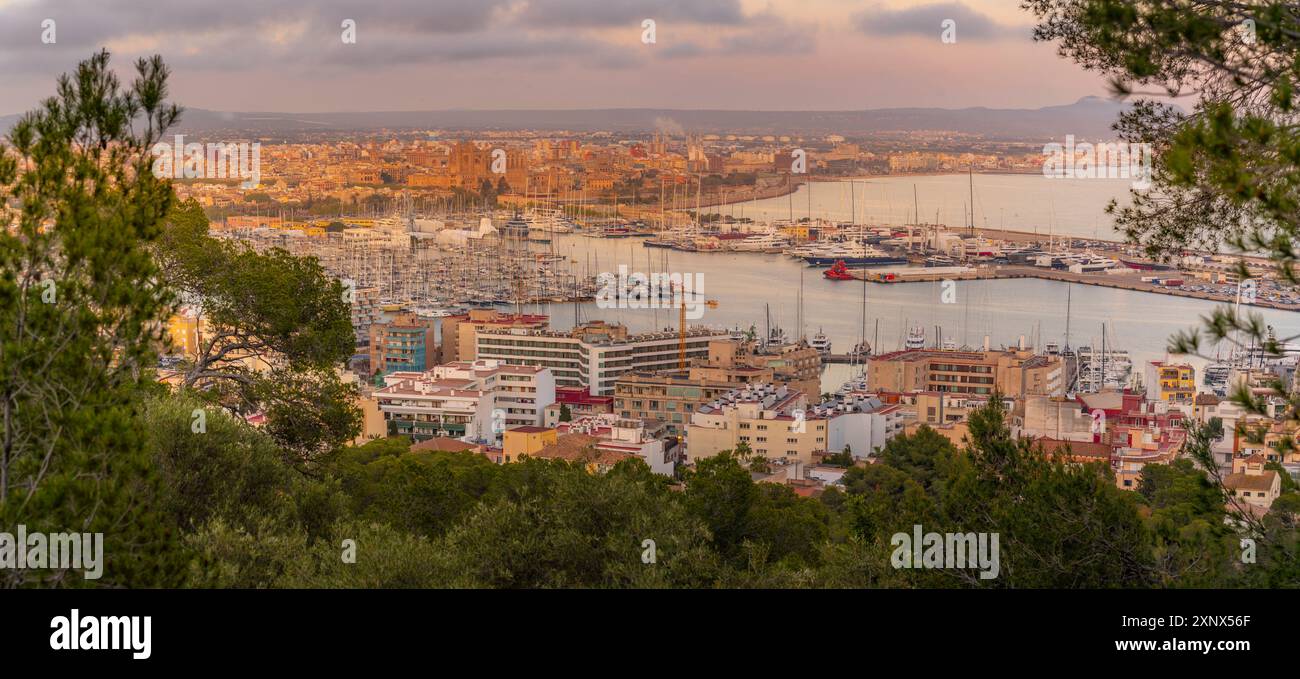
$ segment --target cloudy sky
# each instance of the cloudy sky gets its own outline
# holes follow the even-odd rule
[[[1031,18],[1016,0],[575,0],[101,0],[0,0],[0,114],[23,112],[52,92],[55,77],[100,47],[109,48],[120,70],[140,55],[161,53],[173,70],[172,98],[184,106],[231,111],[360,111],[471,108],[562,108],[623,107],[818,110],[919,106],[1032,107],[1068,103],[1087,95],[1105,95],[1103,81],[1055,55],[1055,47],[1030,40]],[[945,18],[956,22],[957,43],[945,45],[939,38]],[[342,24],[347,18],[356,22],[356,44],[344,44]],[[56,43],[42,44],[42,22],[53,19]],[[655,20],[655,43],[642,43],[644,19]]]

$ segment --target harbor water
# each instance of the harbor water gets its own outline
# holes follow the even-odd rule
[[[1045,343],[1100,346],[1104,325],[1107,346],[1129,350],[1137,373],[1145,361],[1164,359],[1170,337],[1181,330],[1196,328],[1217,303],[1196,299],[1035,279],[956,281],[955,296],[943,297],[940,282],[866,284],[866,314],[863,322],[863,282],[826,280],[819,269],[780,254],[685,252],[643,247],[641,238],[605,239],[565,233],[544,248],[566,256],[578,271],[617,272],[622,265],[630,272],[702,274],[703,296],[719,303],[688,324],[766,331],[768,322],[793,338],[823,332],[832,340],[834,352],[847,353],[864,334],[877,352],[900,349],[909,327],[919,325],[926,330],[927,346],[934,346],[938,333],[960,346],[981,347],[987,334],[991,347],[1014,346],[1024,337],[1025,345],[1042,347]],[[1127,196],[1127,180],[1052,180],[1036,175],[975,175],[977,224],[988,208],[1005,215],[1005,223],[990,218],[989,226],[1047,233],[1049,223],[1053,233],[1118,240],[1103,209],[1109,199]],[[967,176],[905,177],[852,181],[858,221],[878,224],[891,214],[897,224],[908,219],[898,202],[905,193],[910,211],[911,185],[916,182],[923,219],[937,207],[941,222],[959,225],[969,187]],[[849,219],[849,182],[812,183],[791,196],[716,209],[757,218],[787,219],[791,201],[796,219],[806,216],[810,190],[813,218]],[[602,309],[591,303],[527,305],[526,311],[550,314],[552,327],[563,330],[578,321],[597,319],[625,324],[634,332],[677,327],[677,309]],[[1300,334],[1300,313],[1253,308],[1282,338]],[[833,390],[851,374],[848,365],[828,365],[825,370],[823,390]]]

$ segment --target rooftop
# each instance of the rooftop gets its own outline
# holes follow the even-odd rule
[[[1237,473],[1231,474],[1224,478],[1223,482],[1225,487],[1235,490],[1266,491],[1271,490],[1278,477],[1276,471],[1266,470],[1262,473],[1257,474]]]

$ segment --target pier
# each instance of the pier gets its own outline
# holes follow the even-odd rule
[[[916,268],[853,269],[849,271],[855,280],[861,281],[865,275],[868,282],[883,284],[917,283],[950,280],[983,280],[1031,278],[1183,297],[1223,303],[1235,303],[1234,296],[1200,291],[1186,290],[1178,286],[1163,286],[1141,280],[1142,271],[1128,270],[1121,274],[1101,273],[1074,273],[1069,271],[1044,267],[1016,265],[994,265],[996,266],[964,267],[966,271],[951,271],[955,267]],[[1251,306],[1290,311],[1300,311],[1300,304],[1286,304],[1258,298]]]
[[[822,355],[822,362],[825,364],[846,364],[863,363],[871,358],[871,354],[863,354],[859,355],[851,354],[838,354],[832,353]]]

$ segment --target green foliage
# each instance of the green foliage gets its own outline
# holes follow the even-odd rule
[[[173,523],[189,531],[219,519],[231,528],[252,531],[277,526],[284,530],[301,528],[312,537],[321,534],[344,513],[344,497],[334,484],[305,477],[284,464],[281,452],[272,437],[191,395],[185,394],[149,401],[143,420],[155,466],[167,491],[163,505]],[[192,426],[196,409],[204,412],[204,427],[197,433]]]
[[[1224,584],[1236,577],[1235,564],[1238,559],[1236,548],[1239,537],[1225,521],[1226,515],[1222,494],[1214,483],[1189,459],[1180,459],[1169,465],[1150,465],[1144,468],[1139,493],[1150,509],[1148,523],[1153,533],[1155,555],[1161,584],[1168,586],[1211,586]]]
[[[855,464],[855,460],[852,454],[850,447],[846,445],[843,451],[839,453],[831,454],[824,458],[824,464],[843,467],[850,467]]]
[[[176,119],[177,109],[164,105],[166,70],[158,60],[142,62],[131,90],[120,90],[102,54],[84,63],[41,110],[22,119],[0,154],[0,183],[12,228],[0,234],[0,520],[35,530],[105,532],[105,577],[92,583],[75,572],[0,571],[3,585],[265,587],[1219,587],[1292,587],[1300,583],[1300,492],[1289,479],[1271,511],[1261,518],[1225,493],[1209,447],[1223,432],[1221,421],[1190,427],[1185,459],[1146,468],[1138,492],[1119,491],[1109,468],[1054,457],[1011,435],[1000,396],[969,416],[969,438],[959,447],[928,427],[890,441],[868,465],[855,466],[848,449],[833,458],[846,466],[842,487],[807,499],[788,486],[754,480],[771,465],[745,445],[696,462],[677,484],[633,458],[597,475],[584,465],[532,459],[500,466],[477,454],[411,450],[404,437],[346,446],[358,428],[352,392],[333,371],[352,352],[352,332],[341,288],[313,260],[253,251],[212,239],[198,204],[172,205],[171,189],[148,172],[147,147]],[[1044,2],[1052,29],[1113,40],[1082,52],[1143,79],[1177,75],[1162,48],[1213,39],[1211,23],[1154,13],[1170,3]],[[987,580],[972,568],[911,569],[894,567],[895,535],[926,532],[999,535],[998,576]],[[1192,149],[1217,151],[1221,133],[1282,135],[1240,116],[1206,108],[1207,120],[1188,120],[1170,143],[1162,182],[1231,183]],[[183,366],[178,393],[165,393],[150,368],[177,295],[201,307],[208,324],[198,358]],[[1288,211],[1286,196],[1249,188],[1234,198]],[[1215,333],[1242,332],[1235,317],[1217,316]],[[1259,544],[1257,564],[1240,559],[1244,539]],[[1099,16],[1128,31],[1088,33]],[[269,417],[261,429],[240,416],[261,411]],[[1264,408],[1247,392],[1239,397],[1249,410]],[[248,360],[261,358],[273,369],[252,371]],[[1261,24],[1274,46],[1288,40]],[[1270,105],[1289,106],[1285,91]],[[140,135],[126,123],[144,121]],[[54,298],[41,297],[53,280]]]
[[[168,71],[158,57],[136,63],[137,79],[124,88],[109,67],[107,51],[80,63],[73,74],[60,77],[56,94],[19,120],[0,147],[0,225],[0,305],[0,526],[26,525],[30,531],[105,533],[106,568],[100,581],[84,581],[80,572],[2,570],[0,586],[20,584],[138,586],[174,584],[183,565],[175,536],[156,516],[157,487],[139,431],[137,404],[150,387],[161,326],[174,303],[147,248],[161,233],[161,223],[172,202],[171,188],[151,172],[149,149],[179,116],[179,108],[165,103]]]
[[[310,466],[320,455],[355,437],[360,430],[360,413],[355,407],[356,388],[341,381],[334,370],[352,355],[355,340],[342,284],[328,277],[315,259],[295,257],[279,249],[261,254],[241,245],[212,238],[200,205],[191,199],[171,212],[156,252],[169,282],[201,310],[207,327],[196,357],[183,365],[181,385],[239,414],[266,413],[269,433],[298,465]],[[261,360],[275,366],[271,371],[259,371],[251,365]]]
[[[970,445],[962,452],[924,426],[915,436],[895,438],[882,451],[882,463],[847,471],[845,482],[849,495],[843,511],[852,526],[851,540],[831,548],[823,575],[829,585],[850,586],[1112,587],[1150,585],[1151,559],[1147,533],[1132,494],[1117,489],[1109,473],[1092,465],[1071,465],[1048,457],[1025,442],[1012,439],[1003,420],[1005,413],[997,398],[971,416]],[[995,579],[983,579],[972,569],[895,569],[890,565],[894,534],[912,534],[915,525],[927,533],[997,533],[1000,541],[1000,572]]]
[[[440,557],[438,547],[426,539],[383,524],[358,522],[344,522],[333,528],[333,539],[315,542],[306,555],[294,559],[288,572],[280,584],[285,587],[336,588],[423,588],[447,586],[433,566]],[[352,540],[355,552],[354,561],[345,561],[344,540]]]
[[[350,510],[355,517],[375,522],[386,522],[404,531],[430,538],[441,536],[456,521],[461,519],[488,491],[497,475],[498,467],[482,455],[460,452],[409,452],[409,440],[404,437],[373,440],[360,447],[343,449],[326,464],[329,473],[338,478],[350,501]]]
[[[679,587],[712,585],[719,571],[716,557],[708,548],[705,526],[692,519],[663,484],[646,482],[648,470],[638,461],[623,462],[604,476],[590,475],[579,466],[563,462],[529,459],[511,466],[526,473],[511,476],[521,483],[479,505],[439,543],[438,569],[448,585],[483,587]],[[646,540],[654,541],[654,562],[645,563]]]
[[[759,493],[749,474],[734,454],[724,452],[712,457],[699,460],[692,471],[685,475],[687,510],[694,516],[702,520],[709,530],[714,548],[726,558],[736,558],[748,531],[749,513],[758,500]]]
[[[828,491],[820,501],[800,497],[788,486],[754,482],[743,461],[730,451],[700,461],[684,478],[684,492],[637,460],[623,461],[607,474],[591,474],[583,465],[532,459],[500,466],[477,454],[413,451],[405,438],[382,439],[336,451],[321,459],[318,479],[305,478],[286,463],[268,435],[217,411],[204,434],[188,433],[188,408],[201,402],[154,402],[147,419],[166,484],[174,490],[164,505],[185,531],[185,545],[193,556],[190,584],[206,586],[273,587],[455,587],[527,588],[618,587],[1188,587],[1286,584],[1290,551],[1261,552],[1259,567],[1237,563],[1239,532],[1226,517],[1216,486],[1189,460],[1149,468],[1139,492],[1120,491],[1104,466],[1067,464],[1008,436],[997,401],[979,413],[971,445],[962,450],[927,428],[890,442],[878,463],[846,470],[844,492]],[[999,577],[986,580],[970,569],[898,569],[891,564],[893,534],[911,532],[916,524],[928,532],[999,533]],[[1290,536],[1300,515],[1300,493],[1285,493],[1264,529]],[[347,560],[344,540],[351,540],[356,560]]]

